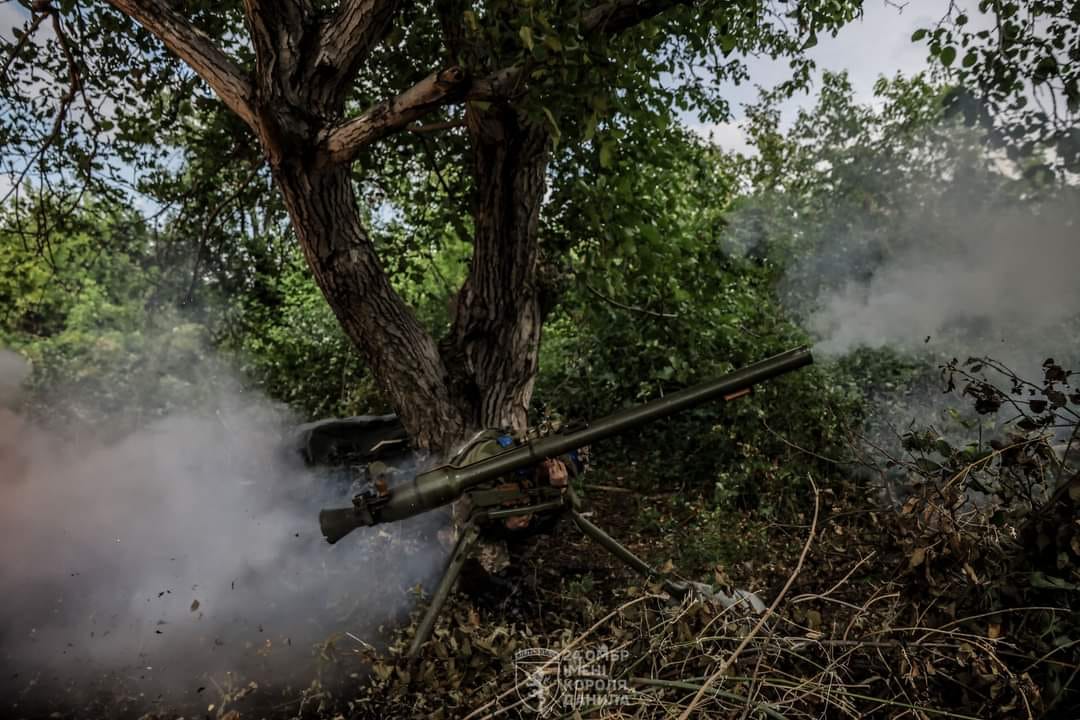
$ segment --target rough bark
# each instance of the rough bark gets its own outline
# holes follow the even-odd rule
[[[173,10],[168,4],[154,0],[109,0],[111,4],[118,10],[133,19],[159,38],[169,50],[186,62],[215,92],[227,106],[253,128],[255,121],[251,104],[253,89],[250,82],[231,59],[215,45],[211,39],[189,23],[187,19]]]
[[[455,302],[453,327],[441,346],[451,378],[451,393],[472,412],[474,426],[523,429],[537,371],[542,321],[538,272],[538,219],[545,188],[545,172],[549,156],[549,134],[543,126],[524,124],[512,108],[495,106],[485,110],[470,109],[466,116],[473,145],[477,191],[474,246],[469,275]]]
[[[376,379],[396,407],[415,442],[421,447],[446,448],[466,433],[468,422],[450,393],[445,370],[436,343],[392,287],[360,222],[347,166],[333,166],[311,170],[287,164],[275,168],[275,180],[281,190],[306,259],[316,281],[345,332],[361,352]]]
[[[357,54],[384,30],[386,9],[361,1],[340,10],[368,17],[379,27],[349,38],[308,22],[306,4],[280,0],[264,1],[248,0],[246,7],[256,53],[256,88],[254,106],[259,136],[307,262],[315,280],[348,337],[361,352],[379,384],[396,408],[417,446],[440,450],[449,448],[470,429],[471,417],[452,394],[436,342],[392,287],[361,220],[352,185],[348,154],[337,154],[346,145],[327,141],[335,137],[349,139],[348,148],[354,149],[418,116],[409,112],[416,102],[430,109],[426,98],[405,92],[405,103],[390,101],[362,115],[378,128],[374,136],[355,137],[361,122],[353,123],[343,135],[333,135],[343,113],[342,78],[351,77]],[[326,65],[335,56],[342,65]],[[461,78],[452,72],[449,84]]]
[[[332,126],[322,133],[321,144],[331,162],[348,162],[366,145],[405,126],[409,123],[422,117],[443,104],[465,85],[466,75],[459,67],[452,67],[430,75],[406,91],[348,120]]]

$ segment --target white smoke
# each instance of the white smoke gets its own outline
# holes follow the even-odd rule
[[[164,697],[170,708],[207,700],[201,692],[223,678],[253,680],[262,686],[306,685],[329,655],[313,651],[319,644],[335,638],[338,669],[352,670],[347,658],[360,639],[376,642],[379,626],[392,627],[411,606],[410,586],[431,579],[444,557],[436,542],[415,539],[418,527],[437,526],[442,518],[418,517],[407,530],[368,529],[329,547],[321,537],[316,516],[321,507],[348,505],[349,486],[308,472],[283,442],[294,422],[287,411],[271,402],[234,391],[221,393],[215,407],[162,419],[114,443],[74,441],[40,429],[10,413],[0,417],[0,655],[5,715],[33,704],[48,705],[75,687]],[[5,385],[26,376],[11,362],[2,373]]]
[[[958,207],[952,217],[911,225],[896,252],[885,258],[867,279],[845,282],[822,293],[809,320],[810,328],[821,340],[817,348],[826,353],[841,354],[859,347],[891,347],[904,350],[929,349],[947,354],[990,355],[1026,363],[1037,362],[1054,353],[1075,351],[1071,339],[1060,330],[1080,314],[1080,227],[1076,225],[1075,209],[1059,203],[1032,208],[967,212]]]
[[[31,368],[29,364],[21,355],[6,349],[0,348],[0,407],[13,407],[20,393],[21,387],[30,374]]]

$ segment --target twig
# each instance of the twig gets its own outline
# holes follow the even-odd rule
[[[605,492],[632,494],[637,494],[636,491],[626,488],[608,485],[592,484],[586,484],[582,486],[588,490],[597,490]]]
[[[680,681],[674,681],[650,678],[634,677],[629,680],[630,684],[679,689],[690,691],[700,690],[702,686],[697,684]],[[740,695],[719,689],[711,689],[710,692],[714,695],[745,704],[751,704],[751,699]],[[785,716],[769,705],[763,704],[753,704],[754,709],[759,710],[767,716],[779,720],[787,720]]]
[[[406,127],[408,131],[416,133],[432,133],[454,128],[465,127],[466,123],[463,119],[456,119],[454,120],[424,124],[414,124]]]
[[[604,295],[588,284],[583,284],[586,289],[599,298],[617,308],[658,318],[675,319],[681,317],[677,314],[657,312],[636,306],[625,304],[608,297]]]
[[[814,494],[815,506],[810,531],[796,565],[780,592],[755,625],[736,648],[721,664],[718,670],[706,679],[699,690],[680,716],[678,720],[687,720],[691,715],[694,709],[701,701],[705,694],[718,679],[727,673],[728,669],[734,664],[740,654],[763,627],[767,620],[773,615],[800,572],[808,554],[816,533],[820,504],[820,494],[817,486],[812,477],[808,475]]]
[[[762,417],[762,422],[766,430],[784,444],[797,451],[810,456],[838,466],[858,465],[862,464],[855,461],[842,461],[827,457],[806,449],[792,442],[771,428],[766,420]]]
[[[257,176],[262,166],[262,162],[257,162],[251,168],[249,172],[242,180],[238,188],[214,207],[204,222],[202,232],[193,265],[191,279],[185,297],[185,304],[193,303],[193,297],[196,287],[203,256],[209,241],[209,236],[213,226],[223,211],[243,194],[251,183]]]
[[[46,3],[41,7],[36,3],[34,9],[34,15],[30,23],[23,32],[18,41],[12,49],[3,66],[0,70],[0,75],[6,76],[11,65],[22,50],[39,28],[43,21],[55,12],[54,8]]]

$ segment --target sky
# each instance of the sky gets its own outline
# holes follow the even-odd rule
[[[843,27],[836,36],[820,35],[818,45],[807,52],[816,63],[819,78],[821,71],[848,71],[858,101],[866,103],[873,99],[873,85],[880,76],[910,75],[928,69],[928,54],[924,43],[913,43],[910,36],[917,28],[931,26],[944,14],[947,4],[939,0],[911,0],[905,3],[865,0],[863,17]],[[758,87],[769,88],[789,78],[786,60],[774,61],[767,58],[751,58],[747,61],[751,82],[738,86],[732,86],[727,96],[733,112],[733,120],[719,124],[702,124],[688,114],[683,120],[698,134],[712,140],[726,150],[746,152],[750,149],[740,124],[743,117],[742,107],[757,100]],[[798,108],[813,105],[815,88],[810,93],[794,97],[783,106],[784,117],[790,120]]]

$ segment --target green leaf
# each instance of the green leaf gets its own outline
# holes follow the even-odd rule
[[[532,51],[534,45],[531,30],[529,26],[523,26],[519,29],[519,36],[526,49]]]
[[[723,35],[720,40],[721,50],[725,56],[729,55],[736,46],[737,42],[736,38],[732,35]]]
[[[953,46],[947,46],[941,50],[940,59],[943,65],[947,67],[951,65],[957,54],[957,49]]]
[[[912,34],[911,38],[912,42],[917,42],[925,38],[928,32],[925,28],[919,28]]]
[[[601,144],[599,152],[599,160],[601,167],[606,169],[612,167],[614,159],[614,143],[606,142]]]
[[[543,107],[542,109],[549,122],[554,142],[557,145],[562,136],[557,123],[553,114],[547,107]]]
[[[1062,578],[1047,575],[1041,572],[1035,572],[1031,574],[1031,586],[1035,588],[1061,590],[1075,590],[1080,589],[1080,585],[1069,582]]]

